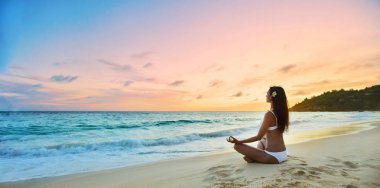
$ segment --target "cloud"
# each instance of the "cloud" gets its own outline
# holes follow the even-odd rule
[[[349,71],[354,70],[352,71],[365,70],[372,70],[378,68],[374,65],[376,64],[370,63],[351,63],[353,64],[346,65],[339,67],[336,71],[336,73],[340,73]]]
[[[225,67],[221,65],[219,65],[215,63],[214,64],[206,65],[197,66],[197,67],[189,71],[191,73],[201,73],[216,72],[220,71],[224,69],[225,69]]]
[[[250,67],[253,68],[259,68],[261,66],[258,64],[254,64]]]
[[[1,80],[0,85],[0,92],[3,93],[11,93],[15,95],[13,96],[20,97],[18,96],[34,95],[35,93],[39,93],[39,90],[43,88],[43,85],[41,84],[27,84],[14,82],[4,81],[6,80]]]
[[[219,80],[215,80],[209,83],[210,87],[213,87],[219,85],[223,83],[223,81]]]
[[[240,82],[240,85],[244,86],[247,85],[251,85],[258,82],[259,81],[261,80],[257,78],[247,78],[243,80]]]
[[[18,70],[27,70],[27,69],[21,66],[11,65],[13,66],[10,66],[11,69]]]
[[[203,95],[199,95],[195,98],[198,99],[202,99],[203,97]]]
[[[220,71],[224,69],[224,67],[223,66],[219,66],[218,69],[217,67],[215,71]]]
[[[296,87],[311,87],[325,85],[333,82],[334,81],[326,80],[321,80],[323,81],[311,82],[304,84],[293,85]]]
[[[156,81],[156,79],[154,78],[146,78],[141,81],[152,82]]]
[[[146,58],[152,54],[156,53],[153,51],[144,51],[146,52],[135,53],[137,54],[133,54],[129,57],[136,59],[142,59]]]
[[[67,64],[67,62],[55,62],[51,64],[54,66],[58,66]]]
[[[125,81],[124,86],[129,86],[131,84],[135,82],[131,81]]]
[[[153,64],[149,62],[149,63],[144,64],[143,67],[143,68],[147,68],[153,66]]]
[[[11,110],[72,110],[74,109],[79,110],[78,106],[81,106],[85,101],[79,101],[70,102],[73,97],[78,96],[78,93],[69,92],[51,88],[45,86],[41,84],[31,84],[15,82],[1,80],[0,85],[0,92],[7,95],[0,96],[0,101],[0,109]],[[95,104],[97,102],[93,100],[91,104]],[[3,103],[9,107],[4,107],[2,103]]]
[[[355,81],[333,80],[321,80],[323,81],[311,82],[304,84],[294,85],[295,89],[292,90],[294,91],[289,91],[295,96],[309,95],[308,96],[314,95],[318,95],[324,92],[333,90],[348,89],[362,88],[373,85],[375,84],[371,84],[375,82],[371,81]]]
[[[34,76],[26,76],[13,74],[9,73],[5,73],[5,75],[15,77],[28,79],[38,81],[46,81],[46,79],[40,77]]]
[[[169,84],[171,86],[175,86],[175,87],[183,84],[184,82],[184,80],[177,80]]]
[[[17,93],[12,93],[4,92],[0,92],[0,96],[9,97],[23,97],[24,95]]]
[[[289,64],[291,65],[287,65],[280,68],[279,71],[285,73],[289,72],[290,70],[295,68],[297,66],[294,64]]]
[[[284,45],[283,43],[283,48],[281,48],[285,51],[289,50],[288,49],[288,45],[285,43]]]
[[[51,77],[50,80],[50,81],[55,82],[64,83],[68,83],[72,82],[78,78],[78,76],[67,76],[59,75],[55,75]]]
[[[211,71],[215,71],[216,72],[224,69],[224,67],[217,64],[212,64],[206,67],[202,70],[202,73],[206,73]]]
[[[244,94],[240,91],[235,94],[230,97],[240,97]]]
[[[5,110],[17,110],[22,109],[26,107],[30,104],[35,103],[34,104],[42,102],[51,101],[54,99],[55,93],[48,93],[45,87],[41,84],[30,84],[14,82],[6,81],[1,79],[0,86],[0,93],[2,93],[0,103],[0,109]]]
[[[299,91],[292,92],[292,95],[297,96],[309,95],[310,93],[303,90],[299,90]]]
[[[98,59],[99,62],[107,65],[111,66],[113,70],[122,71],[131,71],[134,69],[129,65],[128,64],[122,65],[110,62],[106,60],[102,59]]]

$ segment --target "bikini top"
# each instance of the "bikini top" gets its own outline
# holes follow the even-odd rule
[[[276,116],[274,112],[272,111],[270,109],[270,113],[271,111],[272,113],[276,119],[276,123],[275,126],[270,126],[268,129],[268,131],[274,130],[278,128],[278,124],[277,126],[278,122],[278,121]]]

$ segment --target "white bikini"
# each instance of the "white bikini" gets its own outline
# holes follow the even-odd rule
[[[284,151],[278,152],[272,152],[264,150],[266,153],[276,158],[278,161],[280,163],[287,160],[288,156],[287,158],[287,150],[285,149]],[[272,113],[276,119],[276,125],[274,126],[269,127],[268,130],[269,131],[270,131],[274,130],[278,128],[278,121],[276,116],[273,111],[269,111],[271,112],[272,112]]]

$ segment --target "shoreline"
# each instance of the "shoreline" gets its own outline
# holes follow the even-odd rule
[[[112,187],[135,186],[160,186],[167,187],[188,186],[194,183],[199,186],[203,186],[218,179],[223,180],[223,178],[215,178],[220,174],[227,173],[229,168],[235,168],[236,173],[243,172],[248,172],[250,179],[266,180],[280,170],[283,166],[299,164],[302,167],[308,159],[316,163],[316,159],[312,157],[312,154],[306,156],[299,151],[305,151],[320,142],[324,142],[334,140],[339,143],[343,140],[347,140],[347,137],[353,137],[358,134],[370,134],[374,129],[374,132],[380,132],[380,122],[375,121],[353,125],[357,125],[365,124],[367,126],[361,130],[357,130],[350,129],[342,132],[346,134],[333,135],[291,144],[286,144],[289,151],[289,160],[279,165],[269,165],[253,163],[249,165],[242,160],[242,156],[231,149],[224,150],[196,156],[188,156],[151,162],[124,167],[115,168],[97,171],[85,172],[60,176],[46,177],[0,183],[0,187],[64,187],[68,186],[73,187]],[[257,166],[266,173],[259,177],[256,170]],[[244,178],[238,177],[242,180],[239,184],[251,184],[252,180],[243,181]],[[160,171],[163,167],[167,173],[162,175]],[[352,126],[352,124],[336,127],[341,128]],[[210,176],[208,180],[202,180],[204,176]],[[149,177],[151,181],[146,181],[144,177]],[[108,182],[102,186],[99,182]],[[101,181],[93,184],[93,180]],[[223,183],[229,182],[228,177]],[[250,168],[254,164],[255,168]],[[178,180],[178,176],[183,177]],[[226,163],[221,166],[220,163]],[[298,156],[302,156],[303,160]],[[245,168],[237,168],[243,166]],[[379,170],[379,166],[375,167]],[[103,181],[98,179],[106,179]],[[219,173],[218,168],[221,168]],[[163,180],[166,180],[164,184]]]
[[[284,136],[285,142],[287,146],[311,141],[325,138],[355,134],[359,132],[365,131],[376,127],[370,124],[376,122],[371,122],[365,121],[367,122],[360,122],[345,124],[336,127],[317,129],[319,130],[305,130],[294,133],[296,134],[289,135],[285,133]],[[0,182],[0,187],[2,183],[13,183],[23,181],[61,177],[79,174],[99,172],[119,169],[135,167],[144,166],[162,162],[166,162],[176,160],[184,160],[189,158],[198,157],[205,157],[214,155],[230,153],[236,152],[231,145],[231,147],[218,151],[214,151],[202,154],[195,155],[189,156],[183,156],[167,159],[162,159],[155,161],[153,161],[125,166],[116,167],[97,170],[84,171],[68,174],[29,178],[30,179],[21,179],[12,181],[8,181]],[[249,143],[249,145],[256,146],[256,143]],[[380,120],[378,123],[380,124]]]

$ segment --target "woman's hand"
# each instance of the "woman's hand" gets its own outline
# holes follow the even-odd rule
[[[226,138],[227,141],[231,143],[239,144],[241,142],[239,141],[235,138],[233,136],[229,136],[231,137]]]

